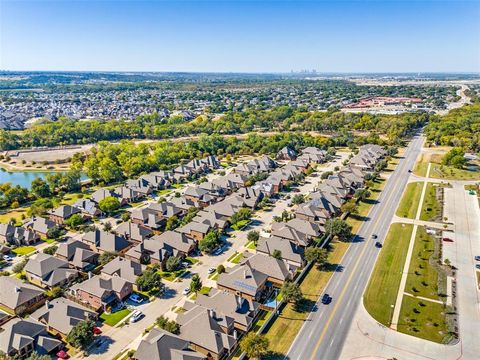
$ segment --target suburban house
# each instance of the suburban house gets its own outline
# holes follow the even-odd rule
[[[10,223],[5,224],[0,224],[0,242],[6,244],[14,245],[18,246],[27,245],[31,245],[37,242],[40,238],[40,236],[30,229],[25,227],[17,227]]]
[[[164,225],[167,219],[173,216],[180,217],[184,215],[185,211],[180,208],[169,202],[164,202],[160,203],[152,203],[145,207],[140,209],[136,209],[132,211],[131,216],[131,221],[136,224],[142,225],[151,229],[158,229]]]
[[[141,200],[145,195],[135,190],[125,186],[121,186],[116,188],[115,188],[113,192],[118,197],[125,200],[128,203],[135,202]]]
[[[291,241],[276,236],[272,236],[268,238],[260,238],[257,245],[256,249],[257,253],[262,253],[271,256],[275,255],[275,252],[279,252],[281,259],[285,261],[289,264],[299,268],[303,266],[304,248]]]
[[[63,346],[62,342],[48,334],[45,325],[33,320],[27,319],[23,319],[16,317],[3,324],[0,328],[0,351],[9,356],[9,358],[18,356],[19,358],[24,359],[28,357],[34,351],[41,355],[44,355],[54,353]]]
[[[68,261],[71,267],[80,271],[87,272],[91,270],[97,266],[99,254],[91,250],[89,245],[79,240],[69,238],[67,241],[59,244],[54,256],[65,261]]]
[[[212,288],[208,295],[198,294],[194,304],[213,310],[218,313],[224,314],[234,320],[234,328],[243,332],[250,330],[253,323],[259,312],[260,304],[254,301],[248,300],[232,293]]]
[[[45,288],[62,287],[70,282],[79,275],[77,270],[70,268],[68,262],[54,256],[43,253],[39,253],[31,257],[30,257],[24,269],[28,281],[33,284]]]
[[[31,314],[29,317],[45,325],[47,330],[54,335],[58,334],[63,338],[65,338],[75,325],[82,321],[89,319],[96,320],[99,315],[97,313],[85,307],[66,298],[61,297],[49,301],[47,300],[44,305]]]
[[[308,246],[311,242],[312,238],[308,236],[304,233],[300,231],[295,228],[290,226],[285,223],[280,223],[274,222],[272,224],[271,235],[286,240],[291,241],[297,245],[304,248]]]
[[[184,339],[190,342],[191,349],[207,356],[208,359],[218,360],[229,354],[235,348],[237,341],[234,335],[233,319],[223,314],[218,313],[213,310],[204,308],[200,306],[196,306],[186,312],[178,315],[176,320],[180,327],[180,336]]]
[[[111,276],[118,276],[132,283],[136,288],[136,280],[147,267],[137,262],[121,257],[117,257],[102,267],[101,273],[102,275]]]
[[[310,202],[304,203],[299,205],[295,211],[296,217],[298,219],[304,220],[310,222],[314,222],[319,223],[322,227],[326,222],[326,221],[332,217],[334,213],[333,206],[330,211],[323,207],[317,206],[319,202],[316,202]]]
[[[251,301],[261,301],[268,293],[266,284],[268,276],[265,274],[247,265],[238,265],[221,274],[220,275],[217,281],[217,288],[220,290],[224,290]]]
[[[23,313],[31,311],[42,305],[45,300],[44,290],[28,283],[25,283],[15,277],[9,276],[0,276],[0,283],[0,305],[10,312],[21,316]]]
[[[91,218],[96,217],[102,216],[102,212],[98,207],[97,203],[90,199],[79,199],[72,205],[75,207],[79,208],[84,216]]]
[[[185,190],[184,197],[188,200],[192,201],[195,205],[195,206],[199,208],[203,208],[210,205],[215,202],[217,198],[210,194],[210,192],[197,186],[190,186]]]
[[[125,237],[121,236],[108,232],[102,230],[96,229],[96,230],[88,232],[83,235],[82,240],[84,243],[88,244],[91,250],[101,253],[106,252],[117,253],[121,254],[128,250],[131,245],[131,243],[125,239]]]
[[[26,228],[31,230],[36,234],[42,237],[47,237],[47,234],[49,230],[57,226],[58,225],[54,222],[48,219],[46,219],[42,217],[38,217],[34,216],[34,217],[27,219],[23,222],[23,226]]]
[[[98,204],[104,199],[110,197],[114,197],[118,199],[120,203],[121,206],[127,205],[128,201],[126,198],[123,198],[116,193],[108,189],[102,188],[101,188],[92,193],[90,199]]]
[[[136,360],[206,360],[207,356],[190,349],[190,343],[176,335],[157,328],[152,328],[145,338],[142,339],[133,357]]]
[[[196,249],[197,245],[197,241],[185,235],[185,234],[174,231],[167,231],[161,234],[153,236],[151,240],[161,244],[163,248],[169,249],[174,256],[178,257],[182,257],[187,256]]]
[[[129,296],[133,291],[133,284],[125,279],[118,276],[95,275],[81,283],[73,285],[70,289],[70,296],[71,296],[82,304],[97,311],[101,310],[104,311],[109,307]]]
[[[124,236],[127,240],[132,241],[136,243],[139,243],[153,235],[153,231],[144,226],[128,221],[129,222],[122,222],[118,227],[114,229],[114,233],[120,236]]]
[[[153,193],[154,188],[152,184],[146,180],[142,178],[140,178],[135,180],[131,179],[128,179],[125,184],[125,186],[131,189],[136,191],[144,196],[151,195],[149,194]]]
[[[276,158],[279,160],[295,160],[297,156],[297,152],[288,146],[285,146],[277,153]]]
[[[227,218],[221,214],[212,209],[206,209],[208,210],[199,211],[197,215],[192,219],[192,222],[202,223],[207,225],[214,229],[224,229],[230,224]]]
[[[71,205],[63,205],[59,207],[49,212],[48,211],[49,219],[59,225],[63,225],[65,221],[65,220],[69,219],[72,215],[81,213],[81,209]]]
[[[227,195],[229,191],[229,189],[224,187],[222,187],[214,183],[209,181],[206,181],[199,184],[198,187],[199,188],[203,190],[205,190],[211,195],[217,198],[223,197]]]
[[[173,255],[173,250],[170,248],[165,248],[164,244],[150,238],[145,240],[139,244],[129,249],[125,254],[125,258],[144,264],[159,264],[163,270],[165,268],[166,260]]]
[[[177,232],[182,233],[198,241],[199,241],[203,240],[206,235],[212,228],[209,224],[195,222],[191,221],[185,225],[176,229]]]

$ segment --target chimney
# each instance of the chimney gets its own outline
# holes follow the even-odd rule
[[[21,291],[20,287],[15,286],[15,292],[17,293],[21,292]]]
[[[48,300],[46,300],[45,303],[46,308],[49,309],[50,307],[50,301]]]
[[[245,268],[244,273],[244,278],[247,279],[248,277],[247,271]]]
[[[92,277],[92,273],[90,270],[88,273],[88,278],[91,279]]]
[[[237,305],[236,309],[237,311],[241,309],[243,301],[242,301],[243,299],[239,296],[235,296]]]

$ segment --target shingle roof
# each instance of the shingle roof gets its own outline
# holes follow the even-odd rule
[[[43,290],[33,285],[27,283],[23,283],[22,281],[15,277],[6,276],[2,276],[0,279],[0,289],[2,289],[0,292],[0,303],[6,306],[11,309],[14,309],[23,304],[28,302],[37,297],[43,294]]]

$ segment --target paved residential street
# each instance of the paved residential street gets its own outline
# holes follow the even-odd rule
[[[317,305],[317,311],[311,313],[288,352],[287,359],[339,359],[344,342],[351,325],[353,317],[360,302],[365,288],[379,252],[370,239],[372,234],[377,234],[379,242],[384,240],[396,208],[409,177],[408,169],[412,169],[421,150],[424,138],[416,135],[406,150],[403,158],[389,178],[382,193],[378,199],[378,203],[373,206],[367,220],[360,228],[353,242],[332,277],[325,290],[332,298],[331,304],[325,306],[319,301]]]

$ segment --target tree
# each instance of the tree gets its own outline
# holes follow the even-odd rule
[[[454,147],[443,157],[442,164],[445,165],[450,166],[454,166],[455,168],[462,169],[466,163],[467,160],[465,158],[465,152],[462,148],[458,147]]]
[[[346,221],[339,218],[335,218],[333,219],[328,219],[325,225],[325,229],[327,233],[333,236],[337,236],[341,241],[347,241],[351,239],[352,235],[352,226],[349,225]]]
[[[175,214],[167,219],[165,227],[165,230],[173,230],[177,227],[179,226],[180,222],[177,216]]]
[[[230,220],[232,225],[244,220],[248,220],[250,219],[252,215],[252,211],[249,209],[245,208],[241,208],[241,209],[232,215]]]
[[[12,272],[15,272],[13,273],[18,274],[22,272],[24,268],[28,261],[28,260],[24,258],[24,259],[16,264],[12,267]]]
[[[220,233],[219,231],[211,230],[199,243],[198,247],[199,247],[200,251],[208,253],[212,252],[215,248],[217,248],[220,243]]]
[[[371,196],[371,192],[367,189],[363,188],[360,188],[355,191],[354,197],[360,201],[364,201],[370,197]]]
[[[225,272],[225,268],[224,265],[220,264],[221,265],[218,265],[216,270],[218,274],[221,274]]]
[[[179,334],[180,327],[179,326],[174,320],[171,321],[166,318],[167,317],[161,316],[156,319],[156,325],[160,328],[174,334]]]
[[[24,360],[50,360],[52,359],[50,355],[40,355],[38,352],[34,351]],[[9,360],[11,359],[10,357]]]
[[[358,214],[358,205],[353,201],[348,201],[341,206],[341,209],[342,213]]]
[[[283,295],[283,299],[288,302],[291,302],[297,304],[303,299],[303,295],[299,286],[299,285],[289,281],[285,281],[283,285],[281,291]]]
[[[196,274],[192,276],[192,277],[190,285],[190,291],[195,293],[199,291],[202,287],[202,282],[198,274]]]
[[[250,359],[259,359],[268,353],[269,343],[268,339],[262,335],[257,334],[254,332],[250,332],[241,340],[240,345],[241,350],[246,353],[247,357]]]
[[[254,230],[252,230],[248,232],[247,236],[247,240],[256,244],[258,242],[259,238],[260,235],[258,231]]]
[[[120,202],[117,198],[112,196],[109,196],[99,201],[99,207],[102,212],[104,212],[109,215],[113,213],[120,208]]]
[[[112,260],[117,256],[117,253],[113,252],[109,252],[108,251],[101,253],[99,256],[98,261],[100,265],[104,265],[111,261]]]
[[[388,164],[386,160],[381,160],[375,165],[374,170],[377,172],[379,172],[385,169],[388,165]]]
[[[58,246],[54,245],[47,247],[44,249],[43,248],[43,253],[50,255],[54,255],[58,248]]]
[[[304,202],[305,200],[304,196],[300,194],[295,194],[291,200],[292,204],[297,205],[298,205]]]
[[[327,262],[328,258],[328,253],[326,249],[314,247],[307,247],[305,250],[305,254],[304,254],[306,262],[312,262],[316,263],[320,266],[321,266]]]
[[[32,181],[31,186],[31,192],[38,198],[47,198],[51,196],[51,191],[50,187],[46,181],[45,181],[41,178],[37,178]]]
[[[272,254],[272,258],[273,257],[276,259],[282,259],[282,254],[280,250],[276,249],[275,249]]]
[[[159,288],[161,284],[161,277],[155,269],[148,269],[148,268],[139,275],[136,280],[136,284],[141,291],[149,291],[156,288]]]
[[[62,232],[61,228],[55,225],[56,226],[54,226],[47,230],[47,238],[50,239],[56,239],[61,236]]]
[[[78,229],[78,227],[84,223],[84,219],[83,218],[80,214],[73,214],[73,215],[68,218],[68,219],[64,221],[64,223],[73,229]]]
[[[166,262],[166,270],[170,272],[175,271],[179,268],[180,264],[180,258],[179,258],[175,256],[172,256],[168,258]]]
[[[93,342],[94,338],[93,328],[95,324],[92,320],[85,320],[79,322],[72,328],[67,336],[67,342],[76,348],[84,349],[88,347]]]
[[[107,232],[111,231],[112,229],[112,224],[109,222],[105,222],[104,225],[103,230]]]
[[[33,202],[32,204],[28,210],[28,215],[33,217],[34,216],[42,216],[46,214],[48,210],[53,208],[54,206],[52,200],[47,198],[42,198],[44,199],[39,199]]]
[[[63,292],[62,288],[56,286],[47,292],[50,299],[54,299],[60,297],[63,293]]]

